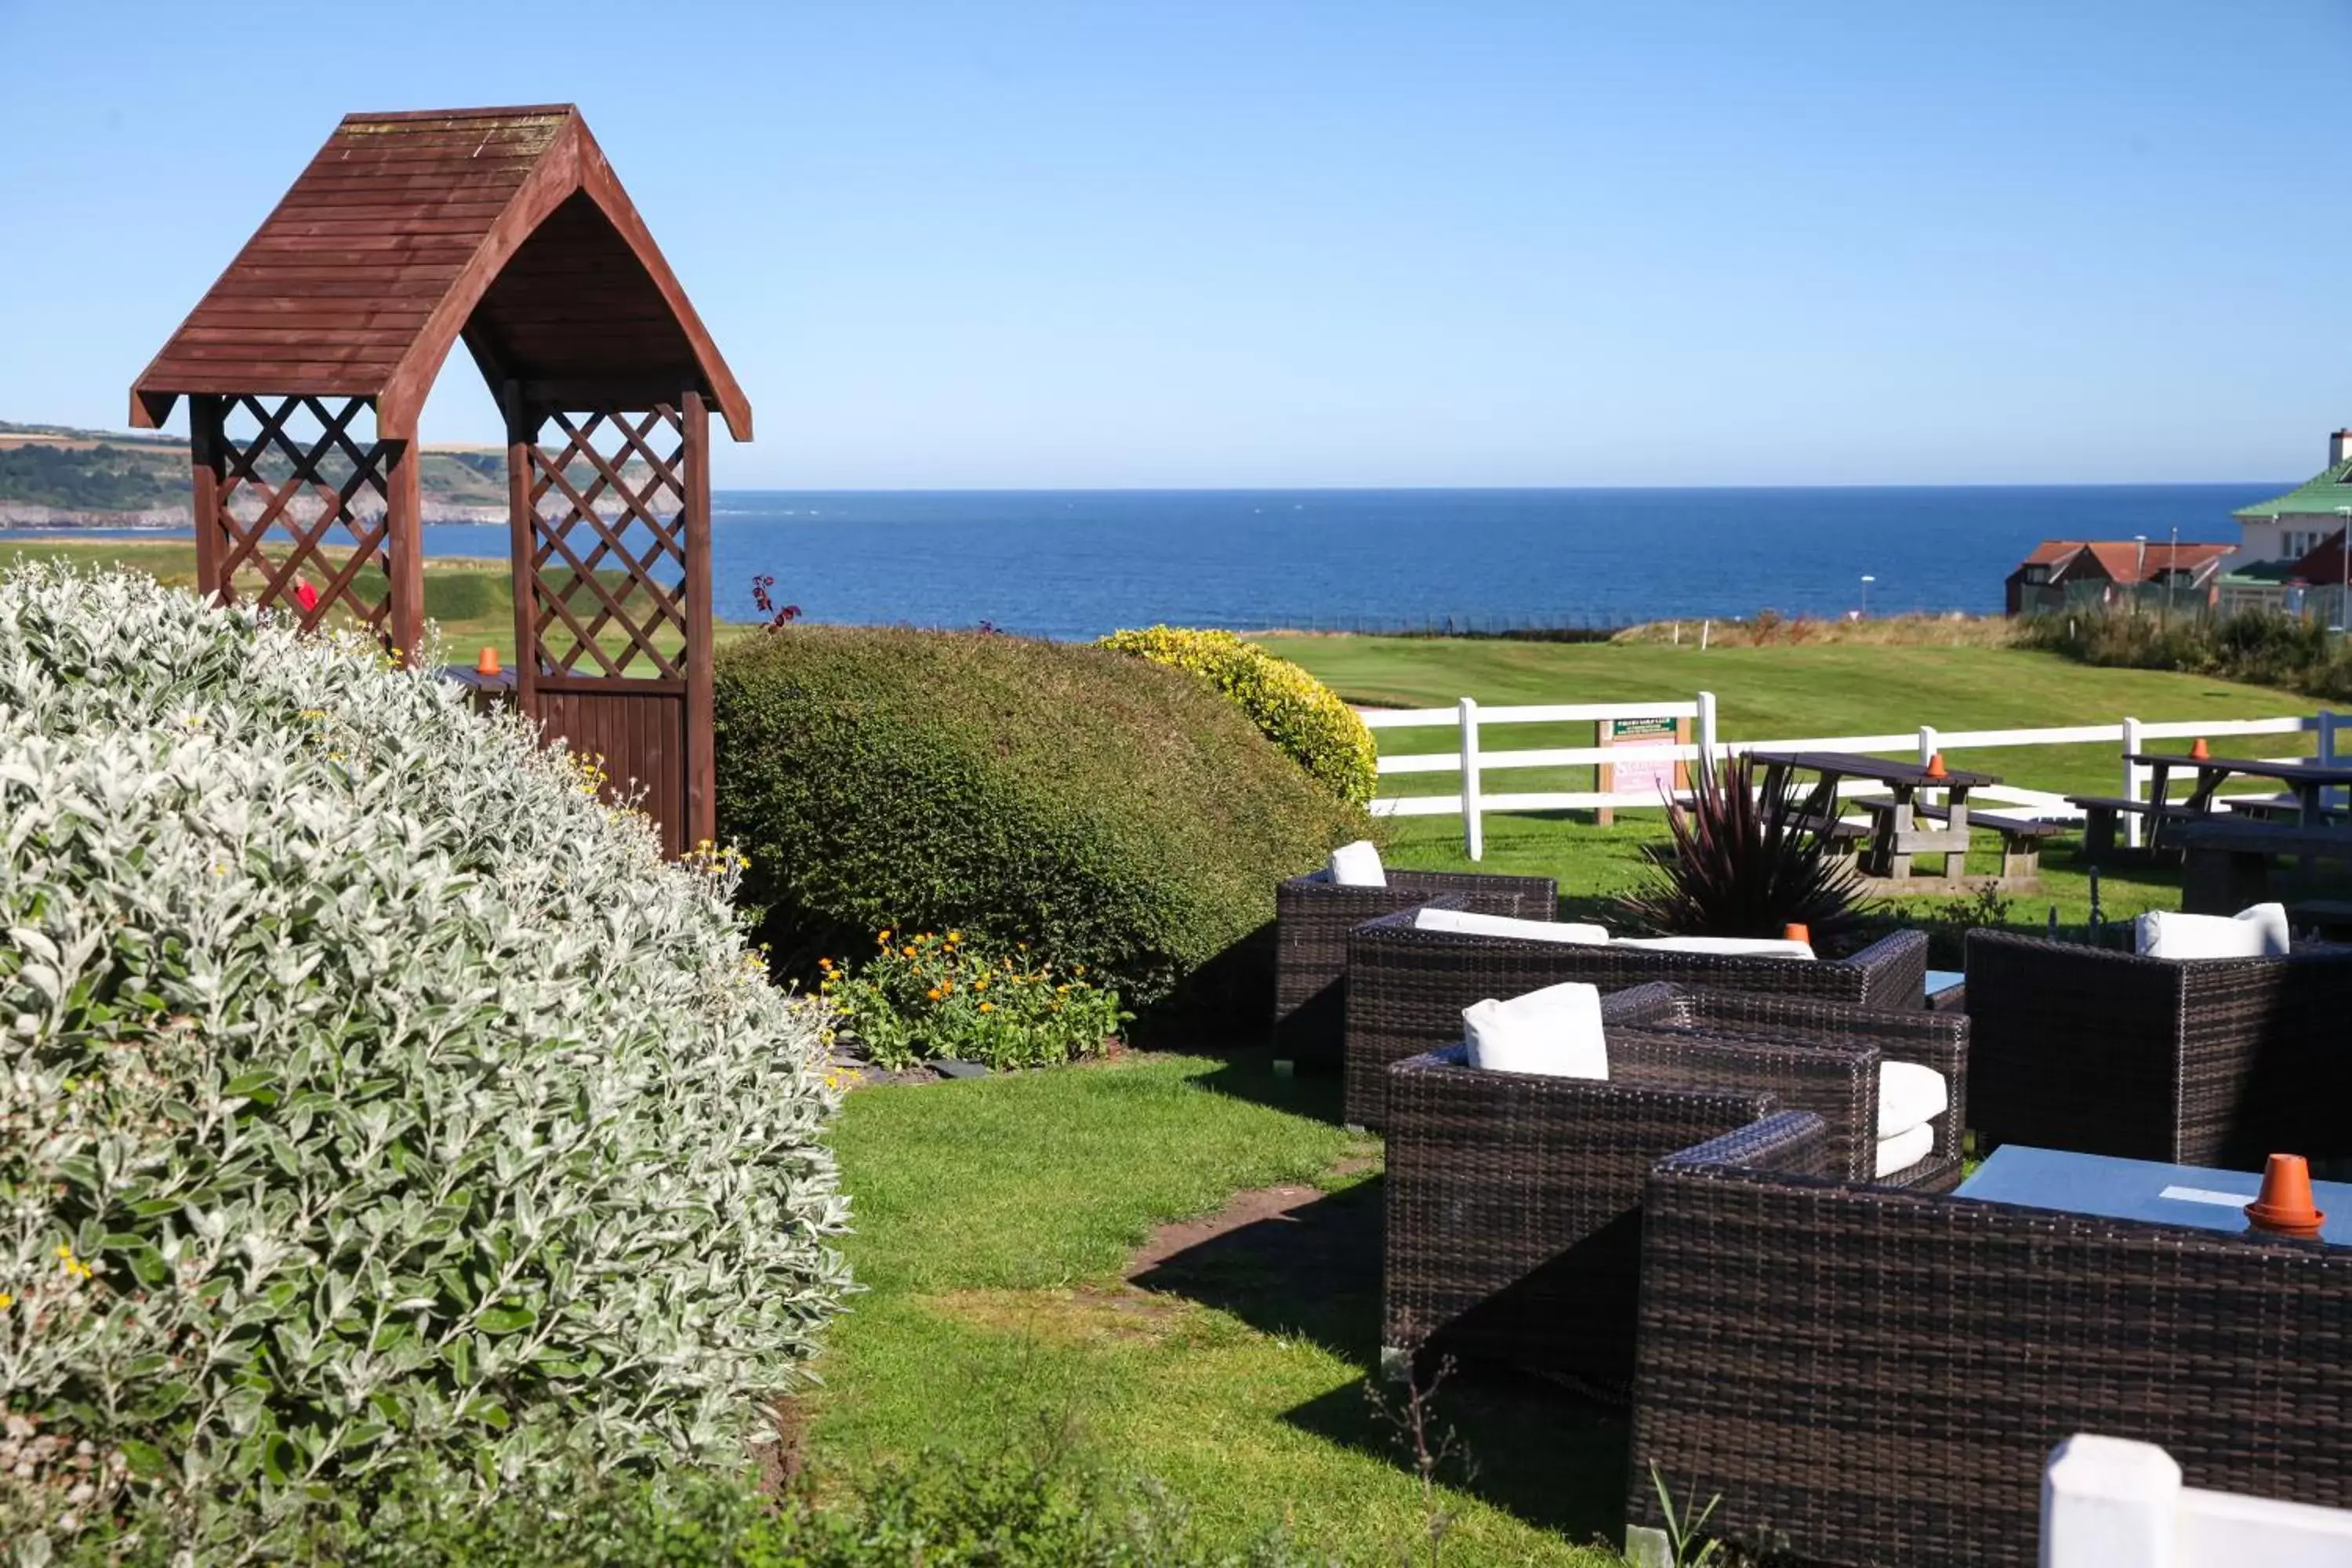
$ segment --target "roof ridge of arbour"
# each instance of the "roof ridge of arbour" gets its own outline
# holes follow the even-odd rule
[[[379,437],[414,440],[417,414],[453,344],[462,338],[495,393],[511,380],[532,400],[562,405],[574,388],[645,388],[645,402],[669,402],[688,386],[699,387],[738,441],[751,438],[751,412],[746,398],[574,105],[557,105],[349,114],[132,386],[131,423],[156,427],[184,394],[373,397]]]

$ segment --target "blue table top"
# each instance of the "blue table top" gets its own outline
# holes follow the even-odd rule
[[[1964,972],[1929,969],[1925,973],[1925,994],[1931,997],[1964,984],[1966,976]]]
[[[2252,1230],[2242,1209],[2260,1192],[2260,1173],[2210,1170],[2009,1144],[1997,1149],[1957,1191],[1954,1195],[2032,1207],[2239,1233]],[[2352,1246],[2352,1184],[2314,1181],[2314,1202],[2326,1216],[2321,1239],[2331,1244]]]

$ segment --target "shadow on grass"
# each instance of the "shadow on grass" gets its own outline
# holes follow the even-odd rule
[[[1342,1121],[1344,1079],[1339,1071],[1328,1068],[1294,1066],[1287,1073],[1276,1071],[1276,1048],[1262,1043],[1249,1048],[1223,1053],[1227,1058],[1224,1064],[1197,1079],[1201,1089],[1337,1126]]]
[[[1213,1234],[1150,1263],[1132,1278],[1140,1289],[1176,1295],[1232,1315],[1266,1334],[1311,1340],[1374,1378],[1380,1338],[1383,1182],[1375,1176],[1335,1194],[1306,1199]],[[1467,1466],[1448,1468],[1444,1480],[1532,1524],[1579,1542],[1621,1537],[1627,1436],[1623,1415],[1548,1383],[1502,1368],[1464,1367],[1448,1378],[1434,1398],[1434,1427],[1454,1430]],[[1411,1472],[1410,1439],[1376,1413],[1360,1381],[1334,1388],[1285,1413],[1285,1420],[1302,1431]]]

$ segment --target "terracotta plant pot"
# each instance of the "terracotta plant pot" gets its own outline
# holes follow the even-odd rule
[[[2269,1155],[2260,1194],[2243,1209],[2252,1228],[2298,1238],[2316,1239],[2326,1216],[2315,1206],[2307,1160],[2302,1155],[2273,1153]]]

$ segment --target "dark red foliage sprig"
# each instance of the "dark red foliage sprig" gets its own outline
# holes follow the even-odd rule
[[[772,631],[781,628],[800,617],[802,611],[797,604],[776,606],[771,594],[776,579],[771,574],[755,574],[752,579],[752,595],[756,608],[762,615],[768,616],[764,629]]]

